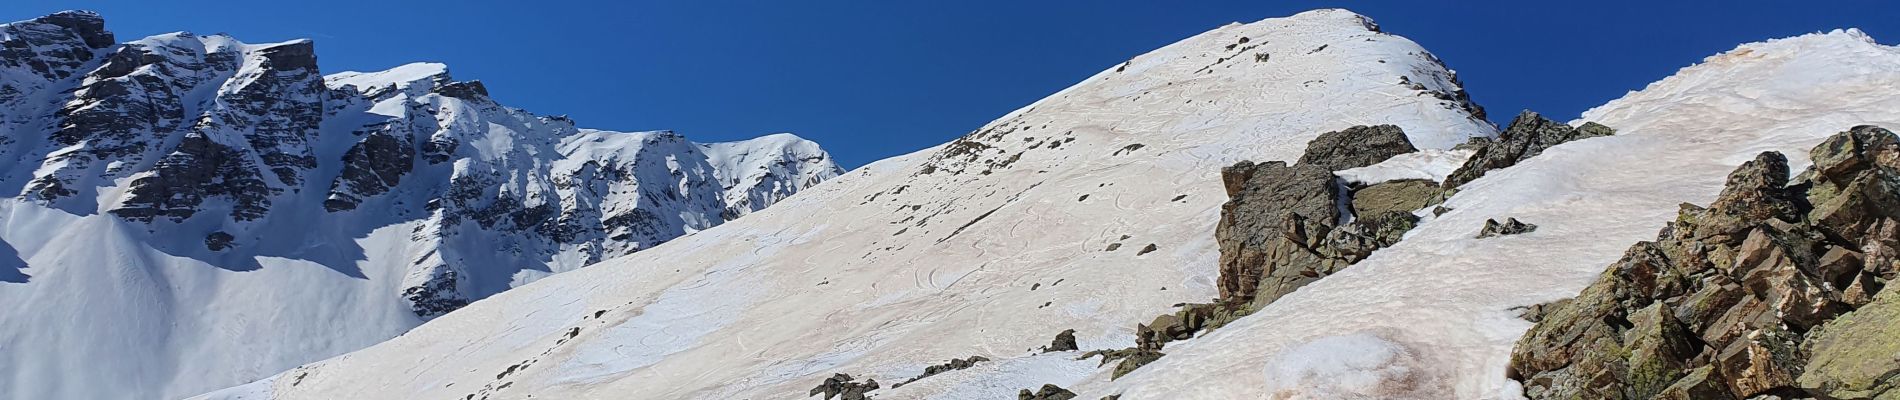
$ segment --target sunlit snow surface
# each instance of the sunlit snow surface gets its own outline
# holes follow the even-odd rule
[[[966,140],[874,163],[741,219],[589,268],[549,277],[470,305],[380,345],[290,371],[245,390],[285,399],[378,398],[537,398],[736,399],[799,398],[833,372],[876,379],[887,387],[874,393],[880,399],[1000,397],[1047,382],[1071,387],[1102,379],[1095,360],[1075,361],[1070,354],[1033,355],[1063,329],[1075,329],[1084,349],[1129,346],[1134,325],[1183,302],[1212,299],[1217,253],[1212,233],[1224,196],[1218,170],[1240,160],[1293,160],[1317,134],[1356,125],[1397,124],[1419,147],[1441,149],[1496,132],[1490,125],[1430,93],[1400,83],[1408,79],[1431,91],[1455,92],[1449,72],[1409,39],[1370,30],[1369,22],[1350,12],[1330,10],[1215,29],[1121,64],[981,128]],[[933,364],[974,355],[995,360],[890,389]],[[1245,369],[1258,377],[1264,365]]]
[[[1273,398],[1516,398],[1518,389],[1504,375],[1512,343],[1530,326],[1509,309],[1574,296],[1633,242],[1652,239],[1683,202],[1706,204],[1718,193],[1728,171],[1762,151],[1782,151],[1797,169],[1806,166],[1807,151],[1823,137],[1861,123],[1900,127],[1900,52],[1876,44],[1858,31],[1837,31],[1742,46],[1584,114],[1582,121],[1595,121],[1618,129],[1618,136],[1583,140],[1552,148],[1536,158],[1472,182],[1447,203],[1454,210],[1420,226],[1402,242],[1204,337],[1168,347],[1164,358],[1112,383],[1099,374],[1082,387],[1083,399],[1122,392],[1123,399],[1220,398],[1269,395]],[[1540,226],[1534,233],[1489,239],[1473,239],[1485,219],[1512,217]],[[1273,381],[1337,371],[1344,375],[1307,386]],[[1360,380],[1372,375],[1390,376],[1380,391],[1367,391]],[[1389,363],[1368,363],[1389,352]]]

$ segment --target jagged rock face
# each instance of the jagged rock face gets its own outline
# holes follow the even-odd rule
[[[94,50],[109,47],[116,43],[112,34],[104,29],[104,19],[90,12],[68,11],[7,25],[0,29],[0,67],[13,72],[22,72],[44,81],[56,81],[72,76],[82,66],[95,57]],[[5,86],[0,86],[0,100],[9,99],[31,89],[12,86],[12,81]]]
[[[1552,146],[1571,141],[1593,137],[1614,135],[1614,129],[1588,121],[1581,127],[1573,127],[1546,118],[1534,112],[1526,110],[1520,113],[1496,139],[1475,143],[1476,151],[1463,166],[1449,176],[1442,185],[1447,188],[1455,188],[1483,176],[1488,171],[1512,166],[1525,159],[1533,157]]]
[[[1083,354],[1082,359],[1100,355],[1102,364],[1119,361],[1110,378],[1118,378],[1166,355],[1160,351],[1170,342],[1185,340],[1243,317],[1302,287],[1341,270],[1398,241],[1420,221],[1412,212],[1442,202],[1445,192],[1431,181],[1391,181],[1353,190],[1334,172],[1376,164],[1401,154],[1415,151],[1401,129],[1391,126],[1359,127],[1323,134],[1309,142],[1299,164],[1242,162],[1222,170],[1222,180],[1228,195],[1215,235],[1220,249],[1219,299],[1210,304],[1183,304],[1181,309],[1136,326],[1136,347],[1117,350],[1098,350]]]
[[[1223,178],[1229,190],[1230,200],[1223,206],[1221,223],[1217,226],[1216,237],[1221,246],[1221,271],[1219,285],[1222,298],[1251,300],[1264,279],[1278,271],[1272,261],[1292,256],[1311,255],[1304,249],[1326,233],[1328,227],[1340,217],[1335,202],[1341,190],[1331,170],[1311,165],[1287,166],[1283,161],[1258,164],[1243,162],[1223,170]],[[1317,259],[1302,257],[1307,265],[1319,264]]]
[[[1884,398],[1891,395],[1900,362],[1876,354],[1893,354],[1895,317],[1892,295],[1881,290],[1895,276],[1900,237],[1900,141],[1884,129],[1862,126],[1829,138],[1810,153],[1815,164],[1790,186],[1786,159],[1777,153],[1764,153],[1731,173],[1721,196],[1706,209],[1685,204],[1680,216],[1661,231],[1656,241],[1638,243],[1574,300],[1553,307],[1519,342],[1512,354],[1511,375],[1523,381],[1530,398],[1593,398],[1740,399],[1761,396],[1836,398]]]
[[[366,197],[379,195],[398,185],[403,175],[415,167],[416,149],[408,139],[408,135],[397,136],[386,132],[393,125],[385,123],[371,128],[371,132],[350,148],[343,158],[343,169],[337,180],[331,184],[330,193],[324,204],[327,211],[341,211],[353,209]]]
[[[1397,155],[1415,151],[1402,130],[1394,126],[1384,125],[1324,133],[1309,143],[1300,163],[1290,166],[1278,161],[1259,164],[1245,162],[1223,169],[1223,177],[1230,199],[1223,207],[1216,235],[1222,253],[1219,286],[1222,301],[1235,304],[1264,304],[1360,260],[1378,248],[1392,244],[1418,221],[1406,210],[1370,209],[1350,223],[1341,223],[1359,200],[1345,193],[1346,185],[1332,172],[1375,164]],[[1390,197],[1368,202],[1399,204],[1421,202],[1441,197],[1436,191],[1417,192],[1421,199]],[[1373,195],[1388,191],[1383,188],[1374,190]]]

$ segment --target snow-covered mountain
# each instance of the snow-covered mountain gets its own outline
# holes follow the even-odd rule
[[[1896,137],[1866,124],[1900,127],[1900,52],[1853,29],[1743,45],[1563,124],[1524,112],[1501,133],[1485,123],[1446,68],[1413,42],[1379,31],[1367,18],[1341,10],[1323,10],[1216,29],[1122,63],[942,146],[874,163],[752,216],[645,251],[505,292],[378,345],[205,396],[220,399],[428,398],[737,398],[1144,399],[1523,398],[1524,386],[1510,375],[1513,348],[1545,336],[1525,335],[1543,312],[1567,318],[1546,332],[1591,332],[1596,358],[1653,354],[1654,343],[1615,348],[1626,323],[1653,327],[1661,317],[1591,318],[1559,303],[1592,284],[1646,276],[1636,242],[1657,238],[1658,227],[1735,220],[1699,216],[1727,183],[1737,199],[1714,207],[1780,203],[1787,199],[1749,199],[1748,188],[1889,201],[1900,196],[1900,183],[1856,180],[1845,190],[1826,178],[1895,176]],[[1890,349],[1896,292],[1886,291],[1842,325],[1819,328],[1828,374],[1810,381],[1773,337],[1751,336],[1696,372],[1602,363],[1593,375],[1545,375],[1533,397],[1595,392],[1569,385],[1626,381],[1650,393],[1673,381],[1676,396],[1818,393],[1807,383],[1854,380],[1855,388],[1820,387],[1831,394],[1886,390],[1899,365],[1880,357],[1854,358],[1855,348]],[[1786,290],[1798,277],[1750,275],[1746,289],[1709,275],[1697,278],[1725,299]],[[1781,152],[1795,172],[1807,167],[1809,150],[1832,159],[1785,190],[1770,177]],[[1866,210],[1844,200],[1829,202],[1827,224],[1868,223],[1892,210]],[[1870,264],[1852,289],[1859,304],[1893,275],[1891,266]],[[1758,316],[1791,306],[1782,296],[1735,307]],[[1806,262],[1761,249],[1748,259],[1781,261],[1780,273]],[[1898,243],[1868,243],[1867,258],[1890,259]],[[1872,222],[1868,238],[1895,238],[1892,219]],[[1644,295],[1600,292],[1587,305]],[[1729,237],[1701,252],[1735,254]],[[1677,297],[1679,309],[1717,311]],[[1816,229],[1786,222],[1760,229]],[[1830,250],[1829,272],[1846,258]]]
[[[1109,370],[1073,351],[1040,352],[1059,333],[1071,329],[1080,349],[1121,348],[1135,341],[1136,325],[1181,304],[1217,297],[1219,249],[1214,233],[1225,201],[1221,170],[1240,161],[1295,161],[1322,132],[1351,143],[1359,125],[1391,125],[1403,131],[1397,141],[1424,151],[1366,175],[1406,175],[1400,169],[1440,178],[1471,152],[1450,148],[1498,132],[1466,98],[1452,72],[1416,43],[1381,31],[1367,18],[1342,10],[1324,10],[1219,28],[1121,63],[941,146],[873,163],[743,219],[579,271],[553,276],[480,301],[384,343],[211,395],[215,398],[548,398],[725,399],[802,398],[838,372],[891,385],[937,370],[934,376],[872,392],[874,398],[1007,398],[1045,383],[1105,392]]]
[[[643,250],[737,219],[844,172],[816,144],[785,133],[740,142],[699,144],[671,132],[615,132],[577,128],[567,117],[539,115],[498,104],[479,81],[456,81],[442,64],[416,63],[381,72],[320,74],[312,41],[248,45],[228,36],[171,33],[118,44],[100,16],[86,12],[66,12],[0,26],[0,194],[0,240],[0,304],[0,398],[177,398],[229,386],[382,341],[476,300],[555,274]]]

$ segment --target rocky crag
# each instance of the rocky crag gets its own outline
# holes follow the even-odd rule
[[[1592,123],[1576,129],[1525,110],[1497,139],[1478,139],[1467,145],[1478,149],[1444,183],[1413,179],[1398,179],[1367,184],[1350,182],[1335,175],[1340,171],[1374,165],[1400,155],[1417,151],[1399,128],[1392,126],[1360,126],[1320,135],[1308,144],[1299,162],[1238,163],[1221,171],[1229,200],[1223,207],[1215,238],[1220,245],[1219,298],[1209,303],[1183,304],[1180,310],[1137,326],[1137,346],[1127,349],[1090,351],[1083,358],[1101,355],[1103,364],[1118,362],[1112,375],[1118,377],[1160,358],[1166,342],[1188,339],[1249,314],[1298,289],[1349,266],[1398,241],[1421,221],[1419,213],[1440,204],[1456,190],[1455,178],[1474,179],[1489,170],[1508,167],[1556,145],[1573,140],[1614,134],[1610,128]],[[1525,233],[1535,227],[1509,219],[1518,225],[1484,227],[1480,235]]]
[[[1885,129],[1861,125],[1828,138],[1809,153],[1813,165],[1791,179],[1784,155],[1765,152],[1730,174],[1722,194],[1706,208],[1684,204],[1678,218],[1662,229],[1655,241],[1637,243],[1576,298],[1538,308],[1529,315],[1538,323],[1521,339],[1511,355],[1510,372],[1532,399],[1772,399],[1900,399],[1900,390],[1893,390],[1900,370],[1900,298],[1882,288],[1900,271],[1900,139]]]

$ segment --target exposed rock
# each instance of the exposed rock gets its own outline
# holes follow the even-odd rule
[[[1223,182],[1230,199],[1224,204],[1215,235],[1220,248],[1219,298],[1208,304],[1184,304],[1182,309],[1137,326],[1137,347],[1118,350],[1096,350],[1081,357],[1103,356],[1102,364],[1119,361],[1111,377],[1121,376],[1165,355],[1160,350],[1169,342],[1189,339],[1201,332],[1218,328],[1285,295],[1369,256],[1372,252],[1398,242],[1420,220],[1410,212],[1442,200],[1444,190],[1426,181],[1397,181],[1361,189],[1360,193],[1370,193],[1362,208],[1358,199],[1344,195],[1345,185],[1333,173],[1335,169],[1349,169],[1375,164],[1396,155],[1414,150],[1401,131],[1392,126],[1361,127],[1324,134],[1310,143],[1299,164],[1242,162],[1223,169]]]
[[[824,399],[828,400],[837,397],[843,400],[864,400],[868,398],[866,393],[880,388],[878,383],[873,379],[868,379],[864,382],[860,383],[848,374],[839,373],[826,379],[825,382],[815,387],[809,392],[808,397],[824,393]]]
[[[1900,373],[1900,333],[1900,295],[1900,291],[1884,291],[1872,303],[1846,314],[1810,333],[1800,352],[1810,356],[1796,381],[1801,387],[1818,388],[1818,392],[1834,398],[1871,398],[1900,395]]]
[[[233,202],[229,216],[239,222],[263,217],[271,203],[267,197],[277,192],[266,185],[260,172],[232,148],[212,141],[208,137],[194,132],[185,136],[177,146],[175,152],[159,160],[151,173],[132,180],[127,198],[109,212],[127,220],[148,222],[160,217],[179,222],[194,215],[207,197],[220,196],[229,198]]]
[[[86,46],[93,48],[105,48],[117,43],[114,35],[105,29],[105,23],[102,17],[90,11],[62,11],[35,19],[33,21],[66,28],[82,39]]]
[[[1526,110],[1519,114],[1495,140],[1471,142],[1482,144],[1474,146],[1477,151],[1457,170],[1450,174],[1442,185],[1447,188],[1455,188],[1483,176],[1488,171],[1512,166],[1524,160],[1538,155],[1547,148],[1570,141],[1594,137],[1614,135],[1614,129],[1589,121],[1582,126],[1574,128],[1562,123],[1550,120],[1534,112]]]
[[[1319,219],[1309,227],[1329,226],[1340,217],[1335,202],[1339,195],[1339,188],[1330,170],[1308,165],[1289,166],[1279,162],[1260,164],[1243,162],[1223,170],[1223,178],[1229,189],[1230,200],[1223,205],[1221,222],[1217,225],[1216,238],[1221,252],[1219,289],[1222,298],[1251,299],[1261,277],[1272,271],[1269,261],[1280,259],[1291,250],[1305,250],[1322,232],[1308,232],[1307,219]]]
[[[414,168],[415,150],[405,138],[383,132],[392,126],[386,123],[372,127],[375,131],[350,148],[343,157],[343,170],[331,185],[329,197],[324,201],[325,208],[332,212],[354,209],[363,199],[385,193],[399,183],[402,176]]]
[[[1298,160],[1298,164],[1315,166],[1331,170],[1340,170],[1372,165],[1398,155],[1417,151],[1403,131],[1398,127],[1393,125],[1379,125],[1375,126],[1354,126],[1340,131],[1328,132],[1322,134],[1310,141],[1303,156]]]
[[[1395,212],[1404,212],[1408,213],[1434,206],[1443,202],[1447,196],[1446,191],[1435,182],[1415,179],[1389,181],[1370,185],[1352,192],[1351,206],[1356,214],[1367,215]]]
[[[990,359],[980,356],[972,356],[966,359],[953,359],[943,364],[928,366],[922,374],[899,383],[892,385],[892,388],[900,387],[923,379],[931,376],[950,371],[966,369],[974,366],[979,362],[986,362]]]
[[[1520,318],[1532,323],[1541,322],[1544,317],[1557,308],[1562,306],[1572,300],[1570,299],[1564,299],[1549,303],[1539,304],[1523,308],[1519,315]]]
[[[436,88],[435,92],[448,97],[458,98],[466,100],[486,100],[489,94],[484,85],[478,80],[474,80],[463,82],[450,82],[442,85]]]
[[[1075,336],[1075,330],[1071,329],[1067,329],[1062,332],[1058,333],[1053,342],[1042,350],[1045,352],[1074,351],[1079,349]]]
[[[428,279],[418,284],[406,286],[400,295],[413,313],[422,318],[432,318],[460,308],[472,301],[458,289],[459,273],[443,265],[433,269]]]
[[[205,239],[205,244],[208,249],[212,251],[221,251],[231,247],[232,243],[235,239],[231,234],[220,231],[210,233]]]
[[[1032,392],[1028,389],[1022,389],[1018,395],[1018,400],[1066,400],[1073,399],[1077,397],[1075,393],[1052,384],[1044,384],[1037,391]]]
[[[1476,238],[1488,238],[1500,236],[1521,234],[1535,231],[1538,226],[1522,222],[1513,218],[1509,218],[1504,222],[1500,223],[1494,219],[1488,219]]]
[[[1763,153],[1730,174],[1722,194],[1707,209],[1685,204],[1678,218],[1660,231],[1657,241],[1637,243],[1574,300],[1556,305],[1517,343],[1509,369],[1532,399],[1603,398],[1625,399],[1886,398],[1900,394],[1893,390],[1900,372],[1900,309],[1893,293],[1879,293],[1893,275],[1900,233],[1895,221],[1899,217],[1900,141],[1883,129],[1862,126],[1829,138],[1812,151],[1813,165],[1790,186],[1786,158],[1776,153]]]

